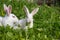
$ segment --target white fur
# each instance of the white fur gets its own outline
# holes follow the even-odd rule
[[[2,26],[2,18],[4,18],[0,16],[0,26]]]
[[[20,19],[18,23],[22,29],[28,29],[24,26],[26,26],[26,19],[21,19],[21,21]]]
[[[7,7],[4,3],[4,10],[6,13],[5,18],[4,16],[2,22],[3,26],[7,27],[5,26],[9,25],[11,27],[15,28],[13,29],[17,28],[18,23],[17,25],[18,19],[15,15],[11,13],[12,9],[12,6],[10,5]]]
[[[27,29],[29,26],[29,28],[33,28],[33,15],[37,13],[39,9],[40,8],[36,8],[30,13],[27,7],[25,5],[24,7],[24,11],[26,12],[26,16],[28,16],[24,19],[20,19],[19,22],[20,26],[24,29]],[[30,25],[26,26],[27,22],[29,24]]]

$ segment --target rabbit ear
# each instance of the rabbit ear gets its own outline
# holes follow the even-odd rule
[[[12,11],[12,6],[10,4],[8,7],[9,13],[13,12]]]
[[[7,4],[2,5],[4,6],[4,11],[5,11],[7,15],[9,15],[8,8],[6,5]]]
[[[27,16],[29,13],[29,11],[27,7],[25,6],[24,5],[24,10],[26,13]]]
[[[33,15],[37,13],[39,9],[40,8],[36,8],[30,13]]]
[[[4,10],[5,11],[6,11],[8,7],[7,8],[6,4],[3,4]]]

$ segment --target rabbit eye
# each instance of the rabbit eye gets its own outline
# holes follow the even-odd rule
[[[15,18],[15,16],[11,16],[14,18]]]

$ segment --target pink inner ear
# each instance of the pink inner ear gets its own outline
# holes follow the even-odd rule
[[[9,5],[7,9],[6,9],[8,17],[10,15],[11,11],[11,7]]]
[[[4,10],[5,11],[7,15],[9,15],[9,11],[8,7],[5,7]]]
[[[7,7],[6,12],[9,17],[10,12],[9,14],[9,9]]]
[[[4,10],[9,17],[10,11],[9,5],[8,7],[7,7],[4,3]]]

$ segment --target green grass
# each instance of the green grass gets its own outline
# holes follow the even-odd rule
[[[19,29],[14,30],[14,29],[7,26],[6,28],[2,27],[0,27],[0,40],[59,40],[60,38],[60,8],[58,7],[50,7],[46,5],[38,6],[38,5],[34,3],[35,4],[29,3],[23,0],[19,1],[19,2],[15,0],[11,1],[4,0],[0,0],[0,16],[5,16],[5,13],[3,7],[4,2],[6,5],[10,5],[8,4],[12,5],[12,13],[16,15],[19,19],[24,18],[25,18],[26,13],[25,15],[23,8],[25,4],[29,9],[30,11],[31,12],[34,8],[39,7],[39,10],[37,14],[35,15],[34,16],[34,27],[32,29],[28,29],[28,31],[24,30],[26,31]]]

